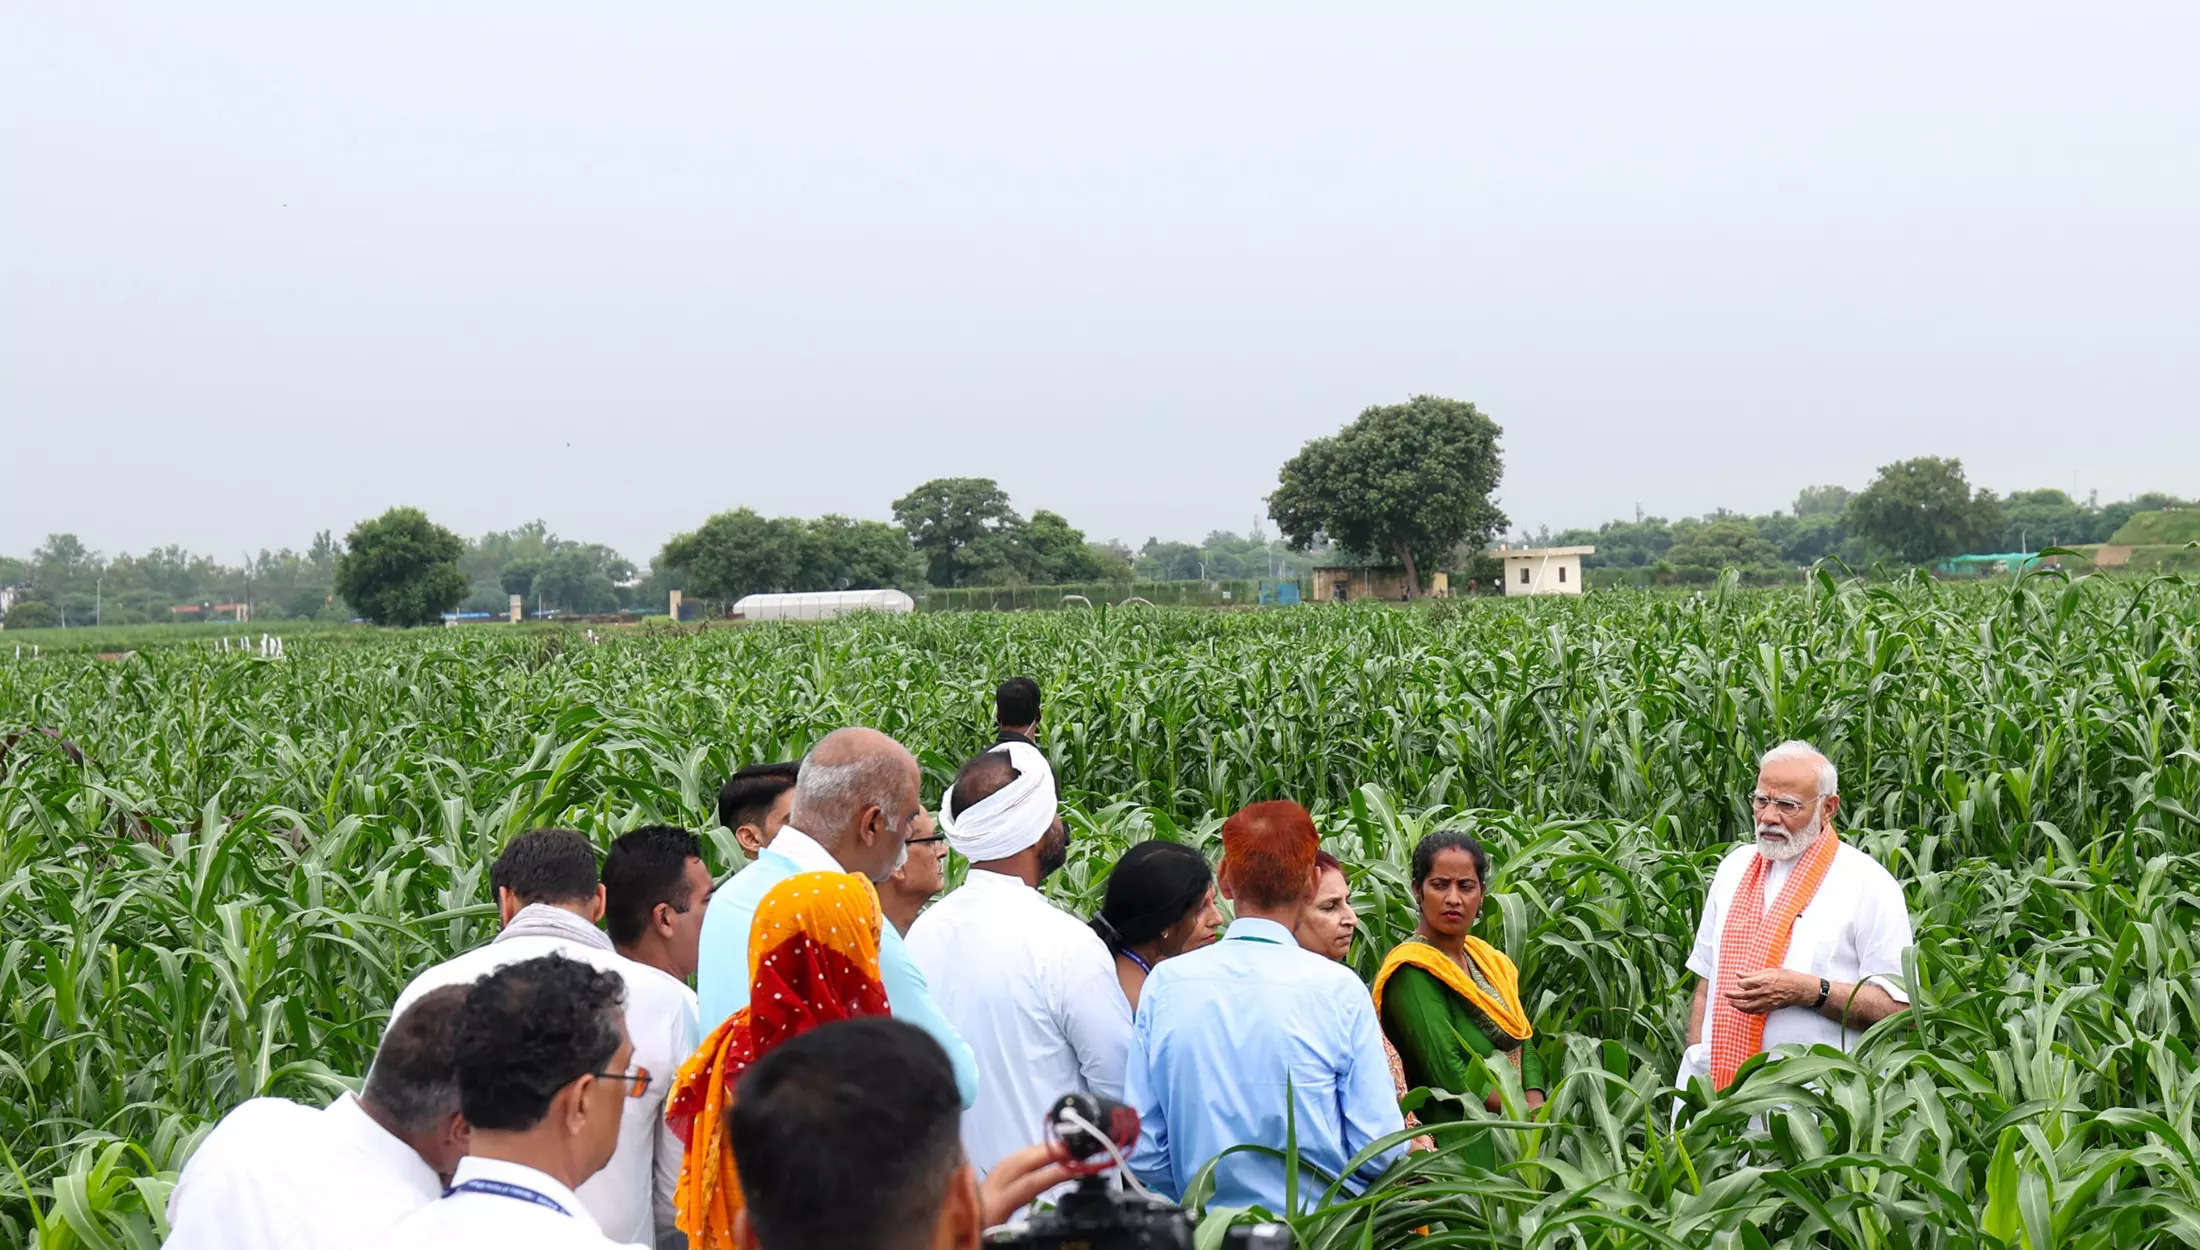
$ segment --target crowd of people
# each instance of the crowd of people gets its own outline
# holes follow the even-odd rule
[[[1040,688],[1019,677],[999,688],[996,742],[963,764],[931,813],[916,758],[890,736],[858,726],[827,733],[799,763],[750,765],[724,783],[717,815],[748,863],[718,884],[696,832],[652,825],[619,836],[604,855],[580,832],[543,828],[513,838],[490,870],[501,927],[491,942],[419,972],[398,996],[363,1086],[320,1109],[263,1097],[231,1110],[193,1153],[170,1197],[168,1247],[655,1247],[661,1250],[961,1247],[1055,1197],[1074,1174],[1041,1127],[1057,1098],[1075,1092],[1129,1105],[1140,1127],[1120,1162],[1138,1185],[1178,1200],[1212,1161],[1212,1204],[1285,1212],[1293,1186],[1278,1152],[1295,1143],[1302,1209],[1331,1187],[1355,1193],[1438,1126],[1507,1111],[1540,1116],[1559,1077],[1538,1045],[1514,962],[1474,932],[1493,869],[1486,850],[1466,831],[1431,832],[1413,850],[1409,878],[1420,922],[1365,985],[1345,962],[1359,931],[1349,878],[1302,807],[1286,799],[1251,804],[1223,822],[1219,870],[1196,848],[1160,840],[1133,845],[1111,869],[1097,915],[1070,915],[1040,890],[1070,849],[1053,767],[1040,747]],[[1725,856],[1709,885],[1688,970],[1697,977],[1678,1080],[1728,1087],[1751,1057],[1784,1043],[1848,1045],[1908,1002],[1899,979],[1912,934],[1901,889],[1885,869],[1837,835],[1838,776],[1823,753],[1794,741],[1766,752],[1750,802],[1756,835]],[[1465,1146],[1468,1161],[1495,1165],[1496,1142],[1485,1132]],[[969,866],[961,885],[941,896],[950,848]],[[1429,1091],[1410,1120],[1399,1104],[1413,1090]]]

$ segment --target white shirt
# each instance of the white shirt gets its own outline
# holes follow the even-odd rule
[[[423,1206],[390,1229],[374,1246],[379,1250],[487,1250],[506,1247],[533,1250],[606,1250],[624,1245],[605,1235],[575,1192],[548,1175],[533,1168],[505,1161],[468,1157],[462,1160],[453,1179],[454,1191],[475,1179],[532,1192],[564,1209],[562,1213],[522,1196],[458,1191]]]
[[[981,1177],[1010,1152],[1043,1140],[1045,1115],[1062,1095],[1081,1091],[1121,1100],[1133,1020],[1105,943],[1083,922],[1057,908],[1019,878],[973,869],[964,883],[917,918],[905,942],[942,1012],[976,1053],[978,1097],[962,1118],[964,1148]]]
[[[662,971],[619,956],[601,933],[570,912],[573,937],[547,935],[507,936],[423,971],[400,994],[391,1012],[393,1022],[420,996],[444,985],[471,984],[504,965],[555,953],[619,974],[626,984],[627,1026],[634,1049],[630,1064],[647,1068],[652,1077],[647,1095],[624,1102],[618,1148],[609,1164],[579,1189],[580,1197],[604,1232],[619,1241],[649,1244],[675,1228],[674,1193],[685,1148],[664,1122],[663,1105],[679,1067],[700,1044],[696,997],[688,987]],[[588,940],[584,929],[602,943]]]
[[[409,1213],[440,1197],[441,1180],[412,1148],[371,1119],[348,1092],[323,1109],[276,1098],[256,1098],[239,1105],[219,1122],[187,1162],[167,1204],[168,1250],[352,1250],[366,1246]]]
[[[1817,892],[1795,920],[1783,968],[1832,982],[1855,983],[1872,980],[1902,1004],[1910,1001],[1905,989],[1885,977],[1902,975],[1904,953],[1914,942],[1901,885],[1874,859],[1844,841],[1840,843]],[[1730,850],[1714,875],[1687,968],[1716,986],[1719,946],[1736,897],[1756,848],[1752,841]],[[1845,1027],[1805,1005],[1776,1010],[1765,1017],[1764,1047],[1768,1051],[1782,1044],[1826,1044],[1848,1051],[1864,1030]],[[1707,1006],[1704,1041],[1687,1049],[1679,1074],[1682,1085],[1693,1075],[1708,1075],[1713,1017]],[[1797,861],[1768,863],[1764,883],[1765,908],[1768,914]]]

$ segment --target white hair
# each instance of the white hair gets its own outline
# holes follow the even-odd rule
[[[1793,760],[1808,760],[1816,765],[1818,793],[1821,797],[1838,794],[1838,774],[1835,766],[1825,754],[1807,742],[1799,740],[1787,740],[1770,749],[1760,758],[1760,769],[1773,764]]]
[[[815,748],[799,765],[793,808],[802,813],[801,831],[833,850],[843,829],[865,806],[880,806],[891,830],[899,825],[899,814],[895,809],[896,792],[904,779],[902,761],[884,752],[863,755],[843,763],[822,764],[814,760]]]

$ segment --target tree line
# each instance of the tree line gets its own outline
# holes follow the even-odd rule
[[[1401,404],[1369,407],[1335,435],[1312,440],[1282,466],[1268,510],[1280,533],[1214,531],[1200,545],[1149,537],[1141,548],[1092,540],[1059,513],[1040,508],[1023,517],[997,480],[973,477],[932,479],[892,502],[893,521],[765,516],[741,506],[667,539],[645,571],[605,544],[563,539],[540,520],[466,540],[406,507],[360,523],[340,542],[322,530],[304,552],[264,550],[231,567],[173,546],[107,560],[70,534],[53,534],[25,560],[0,557],[0,585],[16,591],[6,625],[120,623],[222,618],[224,605],[247,604],[254,620],[364,617],[386,624],[429,624],[451,610],[500,615],[517,594],[530,612],[663,611],[670,591],[727,604],[749,593],[1302,577],[1318,562],[1395,565],[1423,588],[1437,570],[1480,581],[1498,571],[1486,548],[1512,524],[1493,498],[1503,473],[1501,427],[1470,403],[1420,394]],[[2159,492],[2105,505],[2046,488],[2002,496],[1971,486],[1959,460],[1927,457],[1888,464],[1859,492],[1835,484],[1803,487],[1788,510],[1755,517],[1720,509],[1696,518],[1614,520],[1594,529],[1520,531],[1523,544],[1596,546],[1583,565],[1645,583],[1710,581],[1728,567],[1757,582],[1784,582],[1822,558],[1856,567],[1927,564],[1953,554],[2105,542],[2134,515],[2185,503]]]
[[[1921,567],[1957,554],[2036,552],[2046,547],[2105,544],[2136,514],[2195,505],[2170,494],[2153,492],[2102,505],[2095,496],[2081,503],[2060,489],[2043,488],[2002,495],[1970,485],[1959,459],[1924,457],[1890,463],[1859,492],[1836,484],[1803,487],[1787,510],[1753,517],[1723,509],[1698,517],[1673,520],[1653,516],[1611,521],[1595,529],[1541,530],[1520,540],[1541,545],[1595,545],[1598,553],[1583,560],[1584,568],[1633,571],[1632,581],[1709,582],[1730,566],[1748,580],[1764,583],[1794,580],[1797,570],[1831,558],[1858,570],[1884,564]]]
[[[14,628],[231,619],[240,603],[252,620],[353,619],[428,624],[449,611],[503,616],[515,594],[529,613],[599,614],[623,611],[663,612],[674,588],[698,599],[728,602],[756,592],[983,586],[1301,576],[1315,558],[1259,533],[1212,532],[1199,545],[1150,537],[1136,551],[1119,541],[1094,542],[1059,514],[1042,508],[1023,518],[996,481],[956,477],[923,483],[893,504],[894,523],[829,515],[815,518],[765,517],[746,507],[723,512],[667,540],[646,569],[604,544],[563,538],[541,520],[464,539],[414,509],[398,508],[358,525],[343,540],[321,531],[305,551],[265,550],[231,566],[175,546],[107,558],[70,533],[52,534],[26,558],[0,557],[0,584],[17,592],[6,623]]]

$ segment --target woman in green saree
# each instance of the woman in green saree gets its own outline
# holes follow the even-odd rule
[[[1489,858],[1476,839],[1462,832],[1446,831],[1426,835],[1414,850],[1411,879],[1421,920],[1414,937],[1393,950],[1376,976],[1373,992],[1382,1027],[1401,1060],[1405,1085],[1479,1097],[1493,1113],[1501,1110],[1500,1094],[1480,1060],[1500,1052],[1516,1066],[1529,1110],[1542,1106],[1547,1088],[1543,1067],[1529,1041],[1534,1034],[1519,997],[1517,969],[1501,951],[1468,933],[1482,906]],[[1466,1113],[1456,1103],[1431,1101],[1418,1110],[1419,1122],[1432,1125],[1462,1119]],[[1469,1150],[1467,1159],[1493,1165],[1495,1148],[1485,1138]]]

